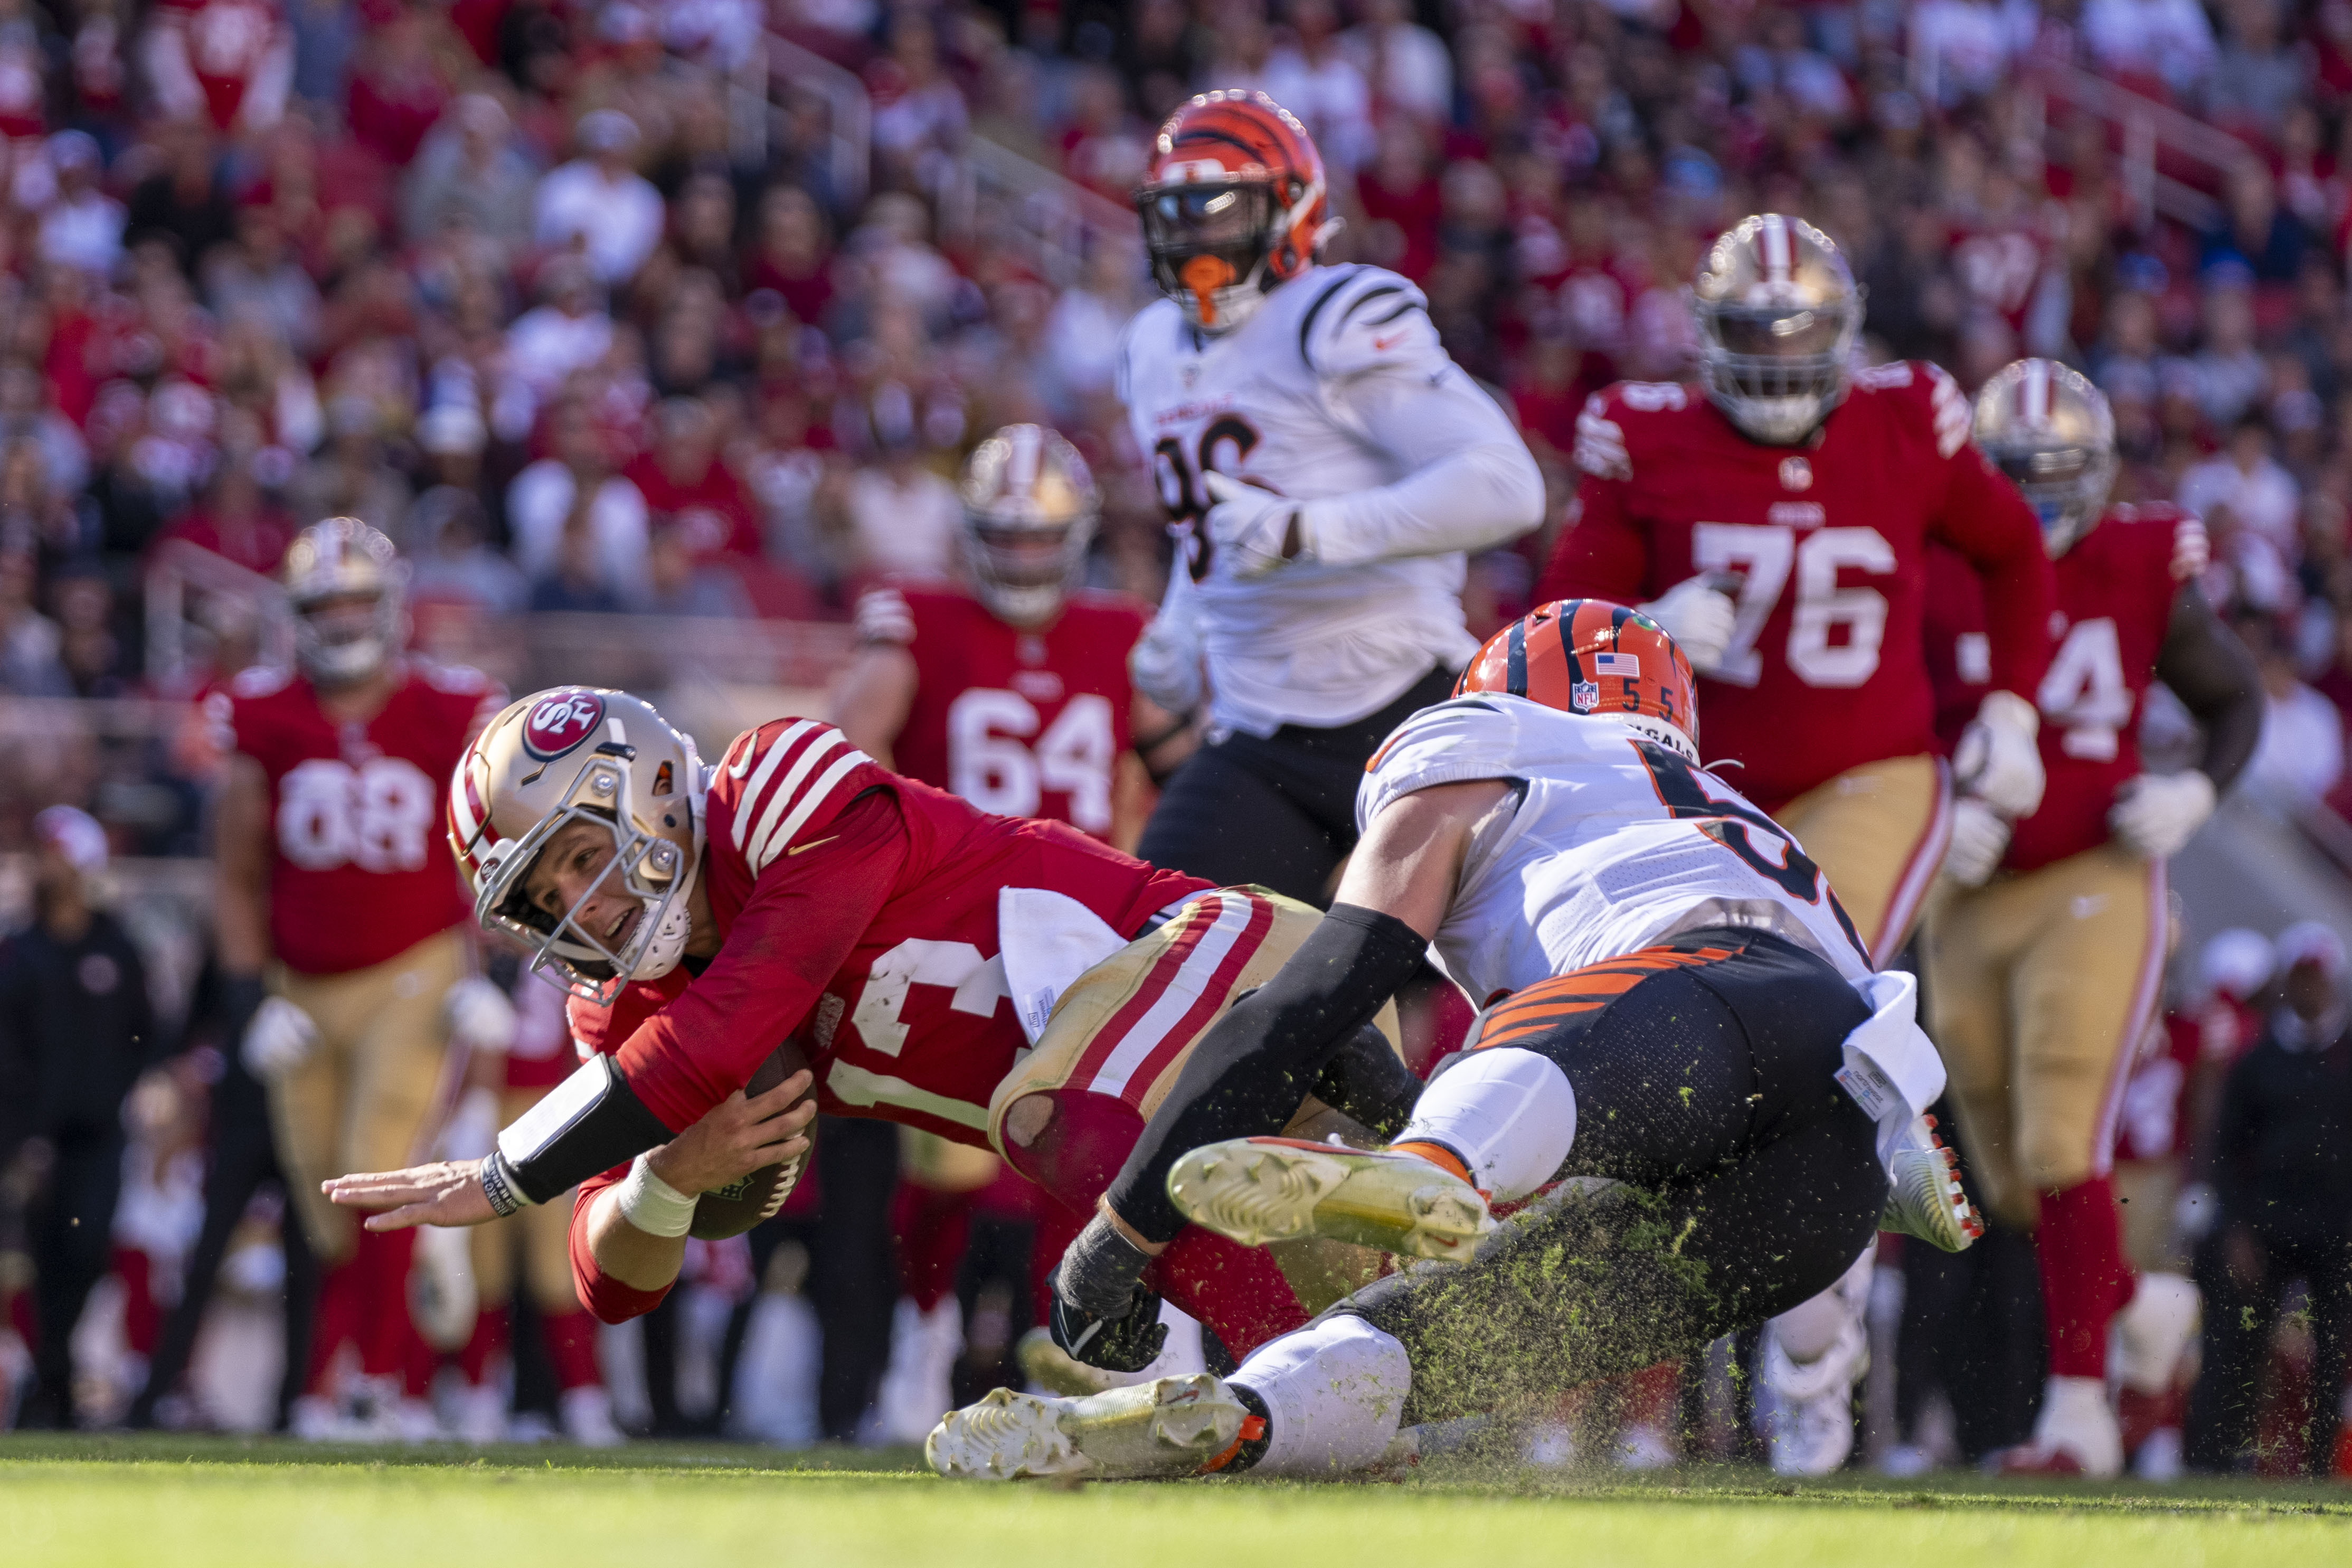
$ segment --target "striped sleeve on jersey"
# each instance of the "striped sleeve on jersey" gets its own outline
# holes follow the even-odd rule
[[[726,830],[754,877],[788,852],[805,827],[828,822],[858,787],[852,776],[861,765],[872,766],[871,759],[852,745],[832,726],[814,720],[777,721],[740,737],[720,766],[721,784],[732,795],[733,810]]]
[[[1306,363],[1318,377],[1338,378],[1386,368],[1429,369],[1445,359],[1422,291],[1406,279],[1375,267],[1333,268],[1341,275],[1330,280],[1312,279],[1320,287],[1300,319],[1299,348]]]

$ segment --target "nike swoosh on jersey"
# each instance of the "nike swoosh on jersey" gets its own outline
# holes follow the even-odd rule
[[[836,835],[786,848],[787,858],[829,842],[833,841],[840,836]]]

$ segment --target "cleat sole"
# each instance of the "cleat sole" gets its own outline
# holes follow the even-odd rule
[[[1471,1187],[1420,1160],[1380,1156],[1293,1143],[1241,1140],[1193,1151],[1180,1160],[1169,1177],[1171,1199],[1190,1221],[1252,1247],[1316,1237],[1421,1258],[1460,1261],[1494,1226],[1485,1201]]]
[[[926,1440],[925,1456],[935,1472],[951,1479],[1006,1481],[1062,1477],[1101,1479],[1177,1477],[1191,1475],[1234,1446],[1248,1411],[1218,1378],[1196,1373],[1076,1398],[1032,1395],[998,1388],[975,1404],[947,1415]]]

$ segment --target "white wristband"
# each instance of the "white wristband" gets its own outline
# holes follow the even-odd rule
[[[633,1162],[629,1173],[615,1189],[620,1215],[636,1228],[653,1237],[674,1237],[686,1236],[691,1226],[698,1197],[678,1192],[651,1170],[646,1155],[641,1154]]]

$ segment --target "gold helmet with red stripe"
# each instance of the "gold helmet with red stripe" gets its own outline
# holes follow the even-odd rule
[[[406,638],[402,609],[405,571],[390,539],[357,517],[330,517],[303,530],[289,548],[280,573],[294,617],[296,661],[312,683],[323,687],[346,686],[373,677],[398,651]]]
[[[1322,243],[1334,229],[1322,160],[1303,124],[1260,90],[1223,89],[1196,96],[1176,110],[1159,130],[1144,182],[1135,194],[1156,281],[1195,327],[1213,333],[1230,330],[1247,319],[1274,287],[1310,268]]]
[[[1698,721],[1694,673],[1683,651],[1656,622],[1628,606],[1596,599],[1568,599],[1541,605],[1490,638],[1464,671],[1454,692],[1456,698],[1484,692],[1518,696],[1573,714],[1609,718],[1698,763]]]
[[[450,783],[447,818],[451,847],[475,894],[477,920],[485,931],[512,938],[531,952],[533,971],[548,971],[572,994],[608,1004],[629,981],[659,978],[677,964],[690,931],[687,902],[702,858],[705,771],[694,743],[648,704],[622,691],[564,686],[527,696],[503,709],[467,749]],[[561,914],[536,905],[522,893],[526,874],[556,833],[577,821],[602,830],[593,848],[604,866],[590,890],[614,878],[638,903],[612,930],[586,931],[573,918],[589,892]]]
[[[2059,557],[2095,525],[2105,506],[2117,470],[2115,421],[2106,398],[2086,377],[2063,364],[2037,357],[2011,363],[1989,379],[1977,396],[1974,437],[1986,456],[2018,485],[2041,520],[2046,550],[2053,558]]]
[[[1703,259],[1688,297],[1700,338],[1701,374],[1711,400],[1743,434],[1766,445],[1792,445],[1808,438],[1844,397],[1851,384],[1852,360],[1864,319],[1864,292],[1836,245],[1822,231],[1798,218],[1768,213],[1748,216],[1717,238]]]
[[[1016,423],[997,430],[975,448],[961,470],[958,488],[962,504],[961,548],[978,595],[992,613],[1015,626],[1037,626],[1054,617],[1082,573],[1099,510],[1097,486],[1084,458],[1070,443],[1048,426]]]

